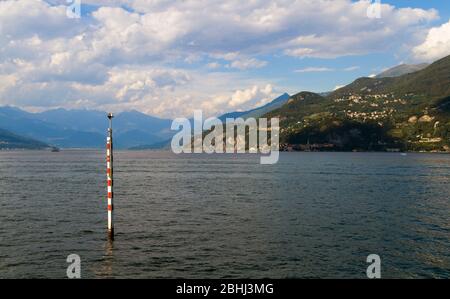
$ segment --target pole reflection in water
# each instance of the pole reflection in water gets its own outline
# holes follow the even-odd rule
[[[113,276],[113,271],[114,249],[114,243],[112,239],[111,238],[107,238],[107,240],[104,245],[104,254],[100,263],[100,266],[96,272],[96,276],[97,276],[101,278],[112,278]]]

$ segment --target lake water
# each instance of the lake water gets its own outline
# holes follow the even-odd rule
[[[382,258],[382,278],[450,278],[450,155],[367,153],[282,153],[278,164],[272,166],[260,165],[258,156],[198,155],[176,156],[168,152],[117,152],[115,156],[115,213],[116,237],[113,243],[107,240],[106,227],[105,160],[103,151],[63,151],[59,153],[22,151],[18,152],[0,152],[0,278],[65,278],[67,265],[66,259],[69,254],[78,254],[81,258],[82,278],[366,278],[367,256],[376,253]]]

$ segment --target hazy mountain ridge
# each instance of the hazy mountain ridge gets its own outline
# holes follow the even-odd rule
[[[60,109],[52,110],[40,113],[31,113],[12,107],[2,107],[0,110],[0,127],[20,135],[39,140],[49,144],[63,148],[102,148],[104,147],[108,123],[105,112],[90,110],[70,110]],[[170,137],[172,133],[170,130],[171,120],[160,119],[135,111],[119,113],[114,120],[116,143],[116,148],[124,148],[160,142]]]
[[[50,146],[42,142],[29,138],[24,137],[13,133],[6,130],[0,129],[0,150],[5,149],[45,149],[50,147]]]
[[[411,65],[407,64],[402,64],[388,69],[381,73],[374,77],[377,78],[396,77],[411,73],[413,73],[421,70],[429,66],[429,64],[427,63],[424,63],[420,64]]]
[[[36,113],[30,113],[14,107],[0,107],[0,127],[20,135],[39,140],[57,147],[66,148],[103,148],[104,146],[108,123],[105,112],[93,110],[75,110],[57,109]],[[136,149],[153,149],[166,147],[174,133],[171,129],[172,120],[154,117],[135,111],[127,111],[116,115],[113,122],[116,148],[121,149],[131,148]],[[263,106],[249,111],[230,113],[222,117],[230,117],[234,118],[241,117],[258,117],[267,112],[282,106],[289,98],[288,93],[283,95]]]
[[[265,114],[278,108],[282,106],[289,100],[290,96],[289,94],[285,93],[284,94],[275,99],[269,103],[265,105],[251,110],[240,112],[236,112],[226,113],[218,118],[222,121],[226,121],[227,118],[242,118],[246,119],[251,117],[258,118]]]
[[[240,118],[246,119],[251,117],[258,118],[269,112],[274,110],[284,105],[290,98],[289,94],[285,93],[278,97],[269,103],[257,108],[251,110],[239,112],[232,112],[224,114],[218,117],[224,124],[227,118],[235,119]],[[142,145],[130,147],[130,149],[135,150],[163,149],[167,149],[170,148],[171,139],[168,139],[154,144],[146,145]],[[194,119],[189,119],[190,123],[193,128],[194,125]]]

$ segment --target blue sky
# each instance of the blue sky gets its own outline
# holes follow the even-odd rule
[[[270,62],[270,67],[250,72],[254,76],[261,76],[269,78],[275,75],[281,79],[280,85],[285,85],[288,92],[294,93],[300,90],[308,90],[317,92],[332,91],[335,87],[345,85],[360,77],[373,75],[381,72],[387,68],[403,63],[418,63],[423,61],[412,57],[400,55],[391,49],[385,51],[375,51],[371,53],[363,55],[354,55],[339,57],[331,59],[319,59],[309,58],[297,59],[285,56],[279,57],[263,57]],[[438,0],[395,0],[387,1],[381,1],[393,5],[396,7],[410,7],[428,9],[436,9],[439,13],[440,18],[432,22],[432,24],[439,25],[449,21],[450,17],[450,5],[446,1]],[[330,70],[324,71],[295,73],[296,70],[307,68],[326,68]],[[350,68],[353,70],[344,71]],[[422,60],[426,62],[430,61]]]
[[[401,63],[431,62],[450,54],[450,10],[447,1],[381,0],[379,18],[367,13],[374,10],[373,2],[366,0],[357,1],[345,0],[257,0],[244,2],[239,0],[154,0],[82,0],[82,18],[69,18],[66,13],[67,5],[66,0],[6,0],[0,2],[0,86],[0,105],[12,105],[32,111],[38,111],[63,107],[119,111],[135,109],[153,115],[164,117],[191,116],[194,110],[201,109],[205,115],[215,115],[230,111],[250,109],[266,103],[284,92],[292,94],[304,90],[319,92],[332,90],[363,76],[369,76]]]
[[[450,17],[450,11],[449,4],[447,1],[443,0],[385,0],[382,2],[386,3],[391,4],[397,7],[416,7],[426,9],[431,9],[433,8],[438,10],[443,20],[448,20]]]

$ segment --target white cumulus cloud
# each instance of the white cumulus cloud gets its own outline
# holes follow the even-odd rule
[[[1,0],[0,8],[0,105],[10,104],[29,109],[40,109],[81,107],[107,110],[135,109],[165,117],[184,116],[201,107],[208,113],[215,114],[227,109],[246,109],[267,101],[283,91],[277,88],[278,78],[256,77],[245,77],[246,70],[259,69],[263,72],[268,65],[273,66],[270,58],[283,56],[328,58],[390,50],[394,51],[404,45],[417,44],[425,39],[423,31],[438,15],[437,10],[405,9],[386,4],[382,4],[382,19],[367,19],[367,9],[371,1],[333,0],[255,0],[251,1],[233,0],[82,0],[83,4],[97,5],[93,12],[78,19],[69,19],[66,15],[67,2],[63,0]],[[448,25],[430,30],[424,44],[414,49],[417,56],[438,56],[448,44]]]
[[[258,86],[254,86],[251,88],[244,90],[239,90],[234,93],[231,98],[231,101],[229,102],[229,106],[233,107],[237,107],[248,103],[252,101],[259,101],[268,97],[274,96],[273,95],[273,87],[269,84],[262,88],[258,88]]]
[[[419,60],[431,61],[436,60],[445,56],[450,55],[450,20],[441,26],[430,29],[424,42],[413,49],[413,53],[415,57]]]

